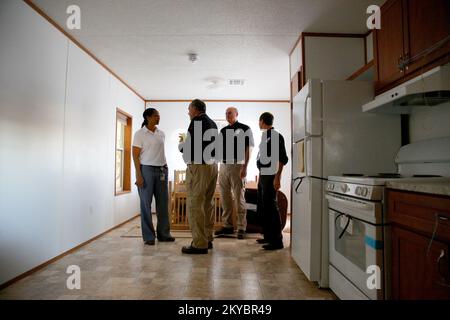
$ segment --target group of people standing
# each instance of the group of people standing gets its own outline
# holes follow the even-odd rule
[[[189,104],[188,113],[191,121],[186,135],[180,135],[179,149],[187,165],[186,174],[187,209],[189,225],[193,239],[190,245],[182,247],[182,252],[186,254],[207,254],[213,247],[214,235],[226,235],[235,233],[232,216],[234,200],[237,206],[237,239],[244,239],[247,225],[245,201],[245,181],[249,161],[254,142],[250,127],[238,121],[238,110],[232,106],[226,110],[227,126],[218,131],[216,123],[206,114],[206,104],[197,98]],[[156,109],[149,108],[143,113],[144,121],[140,130],[135,133],[133,144],[133,156],[136,172],[136,183],[140,197],[142,234],[145,245],[155,245],[155,239],[162,242],[167,241],[174,242],[175,238],[171,235],[168,205],[168,169],[164,151],[165,135],[158,127],[160,116]],[[257,159],[257,166],[260,172],[258,182],[257,214],[262,222],[264,237],[256,240],[267,250],[283,249],[281,222],[276,195],[280,187],[282,170],[288,161],[283,136],[273,128],[274,116],[266,111],[259,117],[259,126],[263,133]],[[214,198],[218,176],[223,210],[222,216],[223,226],[214,233]],[[151,207],[153,195],[156,202],[157,224],[156,233],[152,222]],[[217,166],[221,163],[219,173]]]

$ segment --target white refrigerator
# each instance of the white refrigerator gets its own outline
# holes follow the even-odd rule
[[[292,257],[310,281],[318,281],[319,287],[328,288],[329,243],[328,238],[328,206],[325,197],[325,186],[328,176],[348,174],[371,174],[397,172],[394,160],[395,156],[401,145],[400,115],[370,114],[362,112],[362,105],[374,99],[374,86],[372,82],[350,81],[332,81],[310,80],[293,99],[293,139],[292,170],[293,182],[292,186],[291,247]]]

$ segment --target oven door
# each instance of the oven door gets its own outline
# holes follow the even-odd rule
[[[352,215],[358,208],[350,209],[352,205],[349,205],[349,209],[344,212],[333,209],[333,199],[327,196],[329,201],[330,259],[330,264],[336,269],[350,282],[367,297],[374,300],[380,299],[384,299],[383,233],[383,226],[374,224],[361,219],[365,214],[361,213]],[[378,287],[374,289],[374,284]]]

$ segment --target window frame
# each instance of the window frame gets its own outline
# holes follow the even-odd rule
[[[132,116],[119,108],[116,108],[115,135],[115,141],[114,164],[114,192],[115,196],[131,193],[131,151],[132,147],[131,143],[132,137]],[[116,180],[117,174],[117,164],[116,160],[118,148],[118,131],[117,129],[119,121],[125,124],[124,128],[123,145],[122,156],[122,190],[117,190]]]

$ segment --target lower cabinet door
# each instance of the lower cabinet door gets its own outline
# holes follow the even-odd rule
[[[450,299],[450,291],[449,260],[448,256],[449,250],[449,245],[435,240],[430,243],[431,239],[407,230],[393,226],[392,229],[392,295],[393,299]]]

